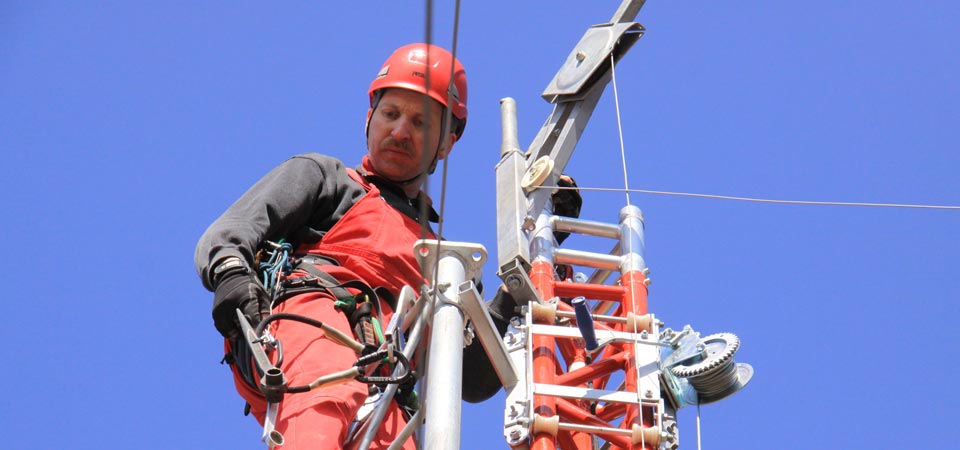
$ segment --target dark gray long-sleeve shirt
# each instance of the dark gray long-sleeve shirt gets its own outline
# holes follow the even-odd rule
[[[365,189],[349,177],[342,162],[334,158],[314,153],[293,156],[272,170],[255,184],[234,203],[207,229],[198,242],[194,257],[197,271],[205,287],[212,291],[215,287],[210,273],[218,263],[229,257],[238,257],[252,268],[257,249],[266,241],[277,241],[282,238],[294,244],[316,242],[339,221],[354,204],[367,193]],[[482,401],[493,395],[501,386],[479,342],[475,341],[464,349],[464,368],[463,399],[472,402]],[[370,177],[390,205],[417,221],[419,216],[419,202],[423,200],[423,194],[416,199],[407,199],[400,189],[381,179]],[[502,334],[506,327],[506,322],[495,315],[494,320]],[[435,220],[437,214],[430,209],[430,219]]]
[[[205,287],[210,290],[214,289],[211,270],[219,262],[231,256],[238,257],[251,267],[256,251],[264,241],[277,241],[282,238],[295,243],[316,242],[367,192],[361,186],[349,177],[342,162],[334,158],[314,153],[293,156],[272,170],[255,184],[223,213],[202,235],[195,250],[195,265]]]

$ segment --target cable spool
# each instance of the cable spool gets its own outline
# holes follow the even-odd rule
[[[719,333],[702,338],[701,343],[704,347],[704,358],[689,365],[682,364],[672,367],[671,371],[676,377],[686,378],[697,392],[699,404],[706,404],[721,400],[735,393],[744,387],[753,376],[753,368],[749,364],[737,363],[732,359],[739,347],[739,338],[731,333]]]

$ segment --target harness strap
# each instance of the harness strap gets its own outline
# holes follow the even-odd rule
[[[317,268],[316,264],[334,265],[338,265],[336,261],[332,259],[317,255],[308,254],[300,257],[299,263],[294,268],[302,270],[326,283],[323,287],[330,291],[337,299],[343,299],[353,297],[353,295],[343,287],[346,283],[341,284],[340,281],[328,273]]]
[[[308,254],[298,258],[294,267],[307,273],[309,277],[289,278],[283,282],[283,289],[276,302],[278,303],[294,295],[314,291],[326,291],[335,297],[335,308],[345,314],[356,338],[365,346],[364,354],[377,350],[384,337],[380,331],[380,320],[382,316],[379,302],[381,297],[377,291],[361,280],[352,280],[341,283],[337,278],[317,267],[319,265],[337,265],[336,260],[320,255]],[[358,295],[352,294],[348,289],[359,291]],[[384,299],[388,301],[394,297],[390,295]]]

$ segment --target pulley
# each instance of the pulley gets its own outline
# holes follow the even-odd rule
[[[671,368],[672,374],[677,377],[685,378],[696,391],[699,405],[715,402],[730,396],[744,387],[753,376],[753,368],[748,364],[734,362],[733,357],[739,347],[739,338],[731,333],[719,333],[700,339],[701,352],[699,358],[688,359]]]

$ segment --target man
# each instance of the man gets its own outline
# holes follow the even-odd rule
[[[266,313],[286,312],[316,319],[351,336],[355,333],[348,317],[334,306],[336,298],[328,291],[316,290],[287,298],[270,308],[271,300],[255,275],[255,254],[267,242],[290,241],[298,255],[315,255],[310,264],[341,282],[359,280],[395,297],[405,284],[417,289],[423,280],[412,251],[414,241],[423,237],[436,238],[428,226],[419,224],[421,203],[429,201],[419,187],[463,133],[467,116],[467,88],[464,67],[445,50],[425,43],[400,47],[388,58],[369,87],[370,105],[367,118],[367,153],[357,170],[345,169],[340,160],[316,154],[298,155],[288,160],[262,178],[209,227],[199,241],[195,255],[196,267],[205,287],[215,292],[213,314],[216,329],[224,336],[237,390],[250,406],[250,410],[262,424],[267,406],[256,379],[236,356],[244,352],[235,311],[238,307],[255,327]],[[341,449],[350,424],[369,392],[366,385],[354,381],[283,397],[275,429],[285,435],[284,449],[309,448]],[[298,322],[280,321],[269,324],[270,332],[283,344],[284,356],[282,367],[290,386],[307,384],[320,376],[348,368],[358,359],[354,352],[327,339],[322,329]],[[390,412],[374,445],[386,448],[405,422],[396,406]],[[379,300],[385,324],[392,310],[385,298]],[[437,214],[427,206],[432,222]]]
[[[213,317],[216,328],[225,338],[226,361],[230,362],[237,390],[262,425],[267,406],[241,336],[235,310],[239,308],[254,327],[269,313],[290,313],[319,321],[352,336],[358,323],[353,310],[345,311],[335,290],[319,288],[271,300],[255,273],[256,252],[266,243],[284,240],[292,245],[298,265],[285,282],[321,276],[339,283],[358,281],[380,293],[377,307],[385,324],[392,313],[391,301],[404,285],[418,289],[423,280],[412,249],[417,238],[437,238],[421,218],[420,209],[427,209],[430,222],[437,218],[420,186],[461,137],[467,118],[467,85],[464,67],[445,49],[425,44],[411,44],[398,48],[386,61],[369,87],[370,108],[367,117],[367,152],[357,170],[346,169],[339,160],[317,154],[295,155],[262,178],[205,231],[196,248],[195,264],[205,287],[214,291]],[[355,381],[284,396],[275,427],[285,438],[283,449],[342,449],[350,424],[369,393],[366,385]],[[347,369],[358,359],[355,352],[332,341],[323,330],[305,323],[284,320],[270,323],[268,330],[283,345],[282,369],[290,386],[304,386],[321,376]],[[501,386],[478,340],[465,349],[463,399],[475,402],[491,397]],[[399,408],[392,406],[371,448],[386,448],[405,423]],[[516,305],[502,289],[488,307],[502,334]],[[576,206],[565,215],[579,214],[580,198],[561,190],[555,204]],[[413,449],[410,440],[403,449]]]

